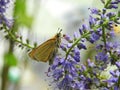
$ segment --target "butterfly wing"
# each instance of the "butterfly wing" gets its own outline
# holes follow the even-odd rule
[[[53,38],[51,39],[50,39],[45,42],[36,48],[32,50],[29,54],[30,57],[38,61],[40,61],[47,62],[51,57],[56,47],[56,43],[55,45],[56,41],[56,40],[57,39]]]
[[[34,54],[36,50],[36,48],[34,48],[28,55],[33,59],[35,59]]]
[[[47,62],[49,59],[49,64],[52,64],[53,60],[54,57],[57,52],[59,45],[61,41],[61,36],[60,38],[61,34],[60,32],[62,31],[58,32],[60,33],[58,33],[52,38],[48,40],[36,48],[32,50],[29,54],[30,57],[35,60],[40,61]]]

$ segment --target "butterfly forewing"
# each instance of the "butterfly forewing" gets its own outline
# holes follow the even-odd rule
[[[53,59],[55,56],[58,50],[59,45],[61,41],[61,36],[60,38],[61,34],[60,32],[62,31],[61,29],[59,33],[58,33],[52,38],[48,40],[36,48],[32,50],[29,54],[29,56],[33,59],[38,61],[47,62],[49,59],[49,64],[52,64],[53,63]]]
[[[56,41],[55,38],[51,38],[53,39],[50,39],[45,42],[36,48],[32,50],[29,54],[30,57],[38,61],[43,61],[44,62],[48,61],[51,56],[49,55],[53,55],[52,54],[54,51],[56,47],[56,43],[55,45]]]
[[[50,41],[52,40],[48,41],[45,43],[44,42],[44,46],[42,46],[40,45],[36,51],[34,56],[38,61],[42,61],[45,62],[49,60],[51,58],[49,58],[52,52],[54,52],[55,48],[56,47],[54,43],[55,43],[55,40]]]

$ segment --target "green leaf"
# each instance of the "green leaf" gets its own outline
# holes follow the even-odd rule
[[[26,5],[26,0],[16,0],[14,10],[15,23],[19,24],[20,25],[24,25],[28,27],[30,27],[32,23],[33,19],[33,17],[28,15],[27,14],[26,8],[27,10]]]
[[[5,64],[9,66],[16,66],[17,64],[17,59],[14,55],[13,53],[8,53],[4,55]]]

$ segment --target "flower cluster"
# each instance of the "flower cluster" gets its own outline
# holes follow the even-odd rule
[[[2,29],[3,26],[1,25],[4,25],[8,27],[9,29],[11,26],[11,22],[10,24],[11,20],[7,19],[5,14],[6,12],[7,6],[10,2],[10,0],[0,0],[0,24]]]
[[[48,74],[49,77],[50,75],[53,79],[53,82],[57,85],[55,86],[61,90],[84,90],[88,89],[91,90],[95,89],[104,90],[119,90],[120,88],[120,49],[119,45],[120,43],[113,40],[111,39],[115,37],[116,37],[113,26],[114,24],[118,24],[120,23],[119,19],[120,19],[117,12],[111,12],[107,9],[117,9],[120,2],[120,0],[107,0],[109,1],[102,3],[104,4],[104,8],[101,10],[102,9],[93,8],[95,9],[90,9],[91,13],[91,15],[89,17],[89,24],[82,24],[79,30],[79,36],[78,33],[74,33],[74,37],[73,39],[69,36],[68,35],[64,35],[64,38],[67,42],[67,44],[61,44],[60,47],[65,54],[65,56],[61,55],[56,56],[56,57],[53,64],[49,67]],[[79,61],[81,61],[81,49],[86,50],[87,48],[88,50],[87,45],[85,45],[85,42],[90,42],[90,43],[95,45],[95,50],[96,54],[93,56],[92,55],[93,59],[89,59],[83,64]],[[105,77],[104,75],[100,74],[105,71],[109,65],[114,66],[116,66],[116,70],[115,68],[114,70],[109,72],[110,77]]]

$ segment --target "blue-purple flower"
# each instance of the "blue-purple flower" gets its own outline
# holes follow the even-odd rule
[[[96,58],[95,56],[96,60],[100,60],[104,62],[106,62],[108,60],[108,56],[107,53],[103,52],[99,52],[96,56]]]
[[[63,53],[57,56],[56,57],[54,61],[53,65],[51,65],[48,71],[48,75],[50,75],[53,79],[54,83],[56,84],[58,89],[63,90],[88,90],[86,89],[93,90],[97,89],[102,90],[119,90],[120,86],[120,61],[119,63],[120,57],[120,44],[118,41],[117,43],[111,40],[112,37],[113,39],[114,34],[112,28],[112,26],[115,22],[116,24],[119,17],[114,13],[107,10],[110,9],[117,9],[120,2],[120,0],[112,0],[108,2],[104,2],[104,6],[103,9],[99,9],[95,8],[89,10],[91,10],[91,15],[89,15],[89,17],[88,24],[82,24],[80,28],[79,29],[79,34],[75,32],[73,35],[73,39],[72,37],[68,35],[64,35],[64,40],[68,42],[62,42],[62,45],[61,43],[60,47],[64,53],[63,55]],[[83,62],[80,61],[83,61],[81,57],[82,50],[87,50],[89,49],[85,43],[85,42],[89,42],[95,46],[96,48],[93,52],[96,52],[92,57],[88,55],[89,58]],[[101,79],[101,72],[105,72],[105,71],[109,65],[113,65],[117,67],[118,68],[114,70],[109,73],[111,76],[107,78],[106,79],[103,75]],[[89,54],[93,53],[91,52]]]
[[[93,43],[99,40],[100,38],[100,37],[99,33],[93,32],[92,33],[89,39],[90,42]]]
[[[78,74],[77,72],[80,70],[76,68],[77,62],[73,60],[70,59],[66,60],[63,58],[56,57],[54,61],[53,65],[50,66],[48,73],[52,73],[53,74],[48,74],[52,76],[59,89],[66,90],[70,90],[67,88],[71,88],[74,87],[75,89],[74,84],[74,82],[77,80]]]
[[[107,85],[108,87],[114,90],[119,90],[120,86],[120,71],[118,70],[113,70],[115,71],[110,71],[111,76],[107,81],[106,79]]]
[[[9,28],[11,27],[13,21],[7,18],[6,17],[5,12],[6,14],[7,5],[9,4],[10,0],[0,0],[0,25],[4,25],[3,24]]]

